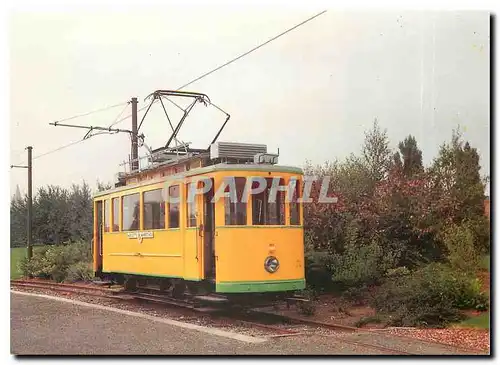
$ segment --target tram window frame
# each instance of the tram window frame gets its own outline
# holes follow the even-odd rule
[[[103,220],[104,232],[106,233],[110,232],[110,212],[111,214],[110,205],[109,199],[105,199],[104,201],[104,205],[103,214],[104,215]]]
[[[252,195],[252,225],[286,226],[285,215],[285,191],[278,190],[276,196],[276,202],[269,202],[269,196],[272,188],[273,178],[266,178],[266,189],[260,193]],[[285,186],[285,182],[283,178],[280,178],[280,182],[279,186]],[[270,216],[271,208],[276,210],[274,217]]]
[[[180,206],[181,202],[180,201],[172,203],[171,200],[172,197],[179,199],[181,195],[180,192],[180,184],[176,184],[168,187],[168,195],[169,199],[168,204],[168,229],[175,229],[180,228]],[[177,196],[172,194],[172,189],[177,188]],[[172,225],[174,221],[176,224]]]
[[[243,193],[245,192],[246,180],[248,180],[244,177],[235,177],[236,198],[237,202],[231,202],[231,194],[229,186],[228,184],[224,193],[224,206],[225,226],[231,226],[235,225],[240,226],[247,226],[247,202],[243,200]]]
[[[192,188],[193,184],[197,184],[193,182],[191,182],[186,184],[186,226],[189,228],[196,227],[197,225],[197,212],[196,195],[192,195],[192,200],[190,203],[189,199],[190,195],[190,191]]]
[[[293,193],[292,198],[289,204],[290,221],[290,225],[296,226],[300,226],[301,225],[300,204],[298,201],[299,197],[300,199],[301,185],[301,181],[299,180],[295,180],[296,184],[295,183],[295,188]]]
[[[131,194],[123,195],[121,200],[122,210],[122,231],[136,231],[140,230],[140,193],[135,193]],[[131,203],[134,205],[133,210],[131,216],[127,216],[128,210],[132,208],[127,205]],[[130,220],[130,224],[126,225],[124,220]],[[136,198],[136,200],[128,201],[133,198]]]
[[[143,229],[148,230],[165,229],[165,205],[164,188],[159,188],[157,189],[148,190],[143,192]],[[155,208],[153,208],[153,204],[159,206],[156,212],[160,215],[155,220]],[[150,198],[146,195],[158,194],[159,191],[160,196],[155,196]],[[151,218],[149,221],[149,212],[151,212]]]
[[[119,222],[120,199],[119,197],[116,197],[111,199],[112,205],[111,203],[113,215],[112,224],[112,232],[118,232],[120,231]]]

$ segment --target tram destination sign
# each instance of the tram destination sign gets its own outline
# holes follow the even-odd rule
[[[151,231],[145,231],[143,232],[133,232],[127,233],[127,237],[130,239],[139,239],[148,238],[152,238],[154,237],[154,233]]]

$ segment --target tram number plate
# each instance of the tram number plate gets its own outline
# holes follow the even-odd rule
[[[143,232],[133,232],[127,233],[127,237],[130,239],[145,238],[152,238],[154,237],[154,233],[150,231],[147,231]]]

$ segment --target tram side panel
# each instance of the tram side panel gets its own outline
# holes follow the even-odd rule
[[[178,230],[156,230],[154,231],[137,231],[108,233],[104,233],[103,260],[103,271],[108,272],[165,277],[175,277],[179,278],[183,276],[184,267],[183,258],[182,231]],[[140,238],[140,234],[144,232],[152,233],[154,237],[144,238]]]

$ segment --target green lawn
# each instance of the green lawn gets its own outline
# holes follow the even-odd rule
[[[485,329],[489,329],[490,327],[490,313],[489,311],[475,317],[472,317],[460,323],[461,328],[462,327],[471,327]]]
[[[18,248],[11,248],[11,257],[10,266],[11,264],[10,273],[10,278],[13,279],[17,279],[21,277],[21,274],[18,272],[17,267],[17,263],[21,261],[26,255],[26,248],[22,247]]]

